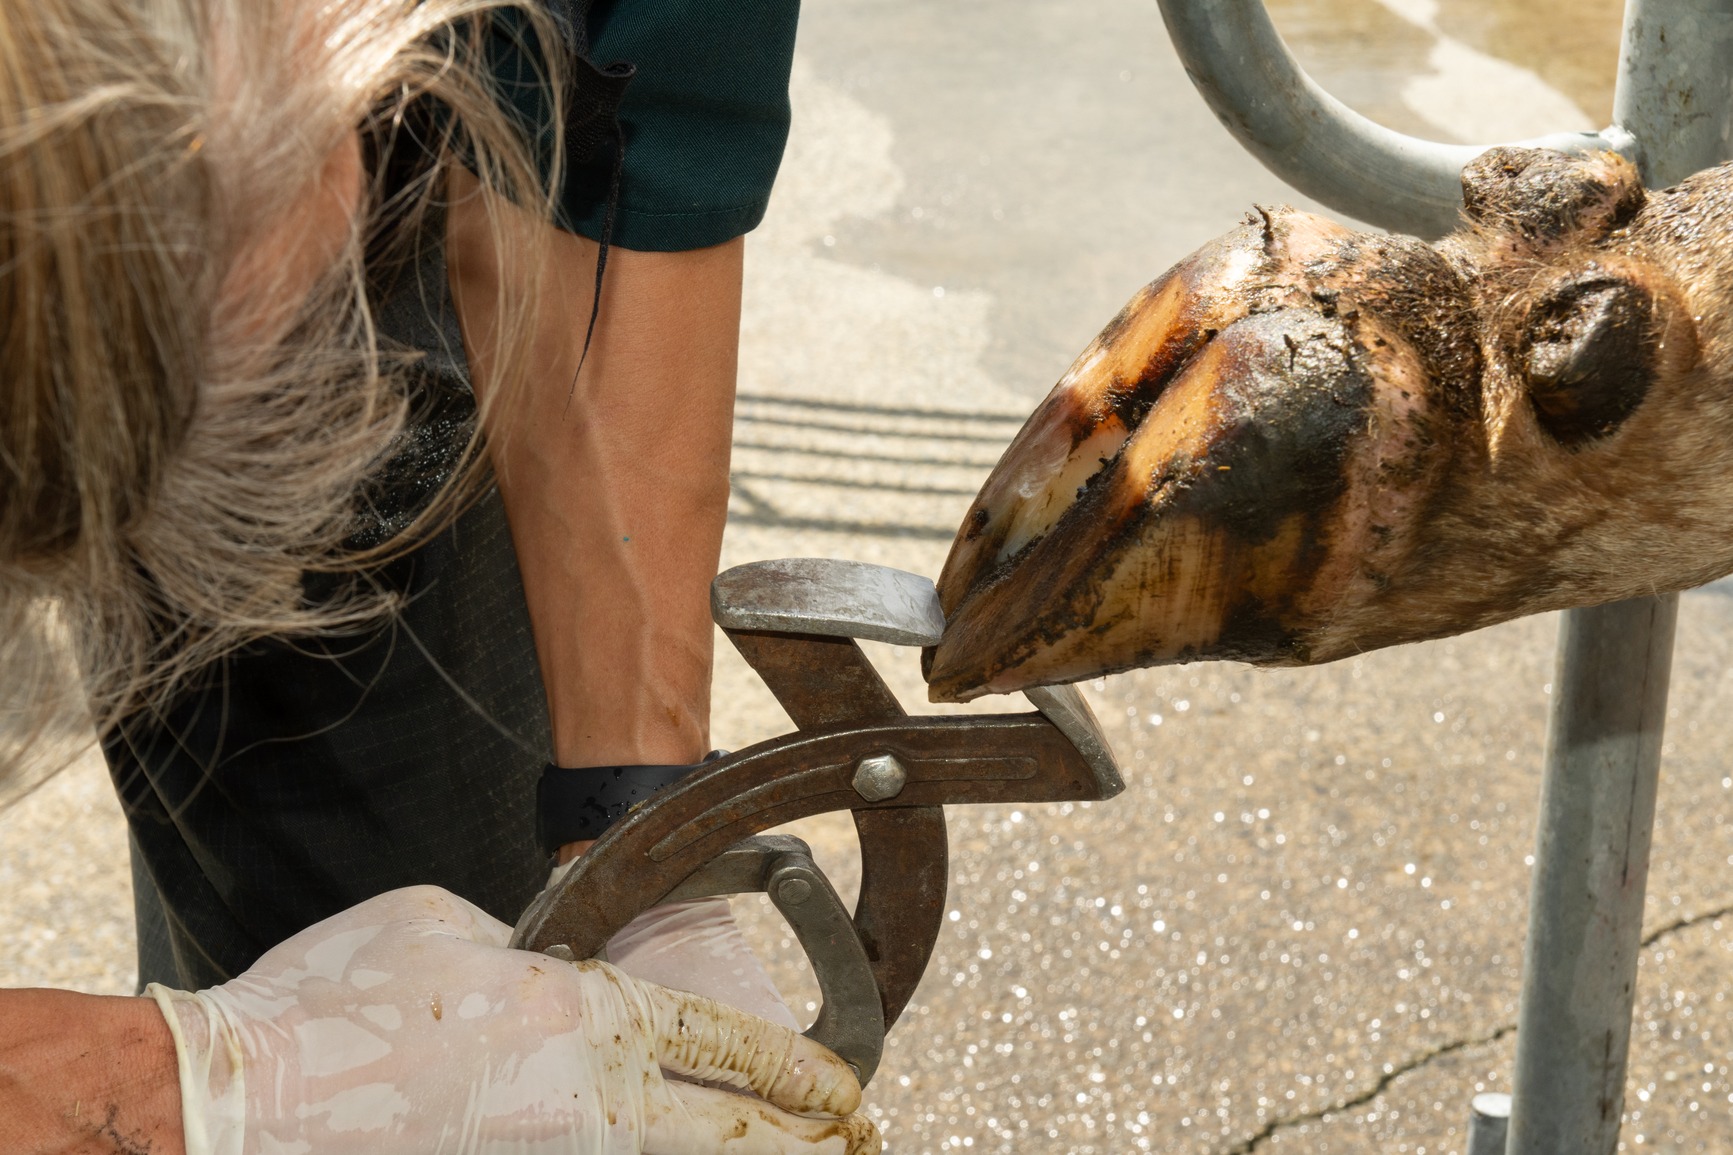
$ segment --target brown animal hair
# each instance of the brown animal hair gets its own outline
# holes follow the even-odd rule
[[[541,60],[557,60],[551,27],[527,0],[0,0],[0,620],[0,806],[60,766],[123,712],[163,698],[184,674],[257,637],[339,631],[390,609],[389,600],[356,579],[347,594],[313,604],[302,594],[304,572],[355,567],[338,549],[353,523],[356,491],[401,427],[405,406],[401,365],[380,356],[368,308],[362,255],[406,245],[458,159],[481,177],[481,196],[548,216],[552,183],[491,85],[480,57],[489,22],[514,7]],[[439,107],[426,178],[393,202],[361,163],[358,132],[380,148],[404,133],[408,109]],[[535,303],[519,296],[500,310],[524,332]],[[505,333],[499,381],[512,382],[513,331]],[[453,492],[475,488],[472,467]]]

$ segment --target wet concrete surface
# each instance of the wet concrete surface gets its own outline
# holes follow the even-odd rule
[[[137,975],[125,823],[108,777],[94,751],[0,815],[0,987],[59,986],[103,994],[132,993]]]
[[[1432,70],[1429,60],[1442,49],[1460,68],[1468,53],[1482,55],[1481,69],[1501,64],[1531,72],[1552,91],[1542,101],[1570,101],[1583,115],[1580,127],[1603,128],[1611,119],[1623,0],[1530,0],[1522,4],[1428,0],[1271,0],[1268,9],[1298,58],[1339,100],[1391,127],[1424,135],[1475,139],[1468,130],[1501,102],[1486,99],[1453,101],[1446,90],[1441,102],[1413,107],[1403,99],[1406,83]],[[1505,84],[1514,81],[1512,72],[1504,72]]]
[[[1126,767],[1127,793],[1105,805],[955,808],[951,910],[931,970],[891,1041],[868,1100],[893,1152],[1461,1152],[1471,1094],[1508,1087],[1555,619],[1543,618],[1306,671],[1258,672],[1221,664],[1142,671],[1085,687]],[[1023,416],[1131,292],[1258,202],[1304,203],[1238,149],[1189,88],[1149,0],[919,4],[902,0],[837,0],[805,10],[795,82],[796,131],[770,217],[750,244],[734,493],[724,564],[793,554],[850,557],[935,575],[966,504]],[[1733,1151],[1733,1011],[1725,996],[1733,943],[1733,731],[1727,669],[1733,642],[1733,591],[1714,586],[1684,599],[1657,826],[1623,1150]],[[1616,3],[1279,0],[1274,15],[1324,86],[1398,129],[1471,140],[1489,123],[1522,135],[1602,124],[1610,106]],[[0,819],[0,978],[120,990],[130,981],[41,947],[43,929],[125,942],[124,869],[37,885],[67,844],[92,861],[125,863],[117,818],[68,778]],[[788,728],[773,700],[722,642],[714,739],[732,748]],[[740,907],[799,1008],[817,997],[790,938],[761,904]],[[846,818],[800,824],[845,892],[859,882]],[[925,709],[913,652],[873,645],[870,652],[911,708]]]

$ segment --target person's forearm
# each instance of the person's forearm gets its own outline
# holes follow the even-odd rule
[[[542,224],[525,223],[521,237],[548,255],[541,277],[543,307],[523,380],[506,383],[489,418],[489,441],[522,575],[551,712],[556,760],[569,766],[696,762],[707,749],[712,637],[707,590],[716,569],[725,519],[740,301],[743,242],[678,254],[610,250],[599,321],[581,375],[577,371],[591,305],[596,244]],[[500,272],[479,202],[460,200],[452,211],[448,237],[455,289],[478,392],[494,391],[493,315]]]
[[[181,1155],[184,1150],[178,1077],[173,1041],[157,1005],[149,999],[92,996],[57,990],[0,990],[0,1154],[61,1155]]]

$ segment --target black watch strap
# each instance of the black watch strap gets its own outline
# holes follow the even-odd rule
[[[537,790],[537,835],[541,848],[550,855],[568,843],[596,839],[633,806],[681,780],[704,764],[605,766],[566,769],[550,764],[544,768]],[[704,762],[709,762],[723,753],[714,751]]]

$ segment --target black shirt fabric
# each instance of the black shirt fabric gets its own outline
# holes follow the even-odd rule
[[[382,575],[412,599],[400,617],[361,637],[258,644],[212,667],[163,717],[134,717],[103,744],[131,828],[141,984],[154,981],[189,990],[209,986],[239,974],[275,943],[376,893],[425,882],[443,886],[511,923],[546,880],[547,862],[534,840],[534,787],[547,757],[547,716],[507,531],[496,495],[490,495],[448,531]]]
[[[194,990],[228,980],[285,937],[378,893],[424,882],[445,887],[511,923],[546,879],[547,861],[534,839],[535,787],[551,746],[543,690],[511,540],[497,491],[489,491],[446,530],[369,576],[405,597],[401,614],[349,637],[273,640],[251,646],[204,671],[162,715],[136,714],[104,739],[104,750],[130,826],[140,980]],[[379,517],[360,533],[364,545],[401,527],[444,478],[470,431],[474,410],[439,251],[431,247],[382,302],[377,317],[382,335],[424,349],[416,383],[418,416],[375,496]]]

